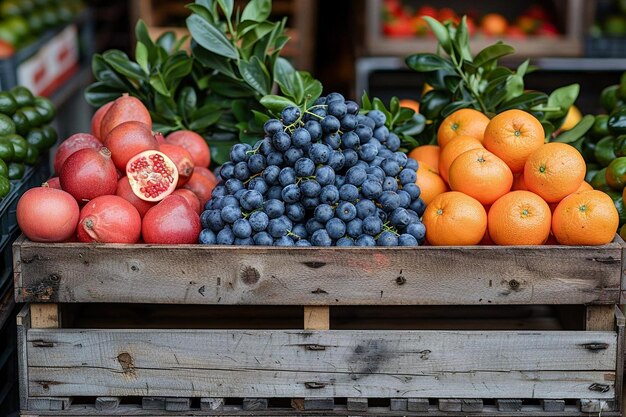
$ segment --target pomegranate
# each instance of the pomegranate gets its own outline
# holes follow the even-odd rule
[[[158,143],[147,125],[140,122],[129,121],[121,124],[111,131],[106,137],[104,143],[106,147],[110,149],[115,166],[122,171],[126,168],[126,165],[131,158],[141,152],[149,150],[158,150]]]
[[[100,128],[102,120],[107,112],[113,104],[115,102],[111,101],[98,109],[94,114],[91,120],[91,129],[92,135],[101,140],[105,139],[100,135]]]
[[[182,188],[188,189],[194,192],[199,199],[203,208],[206,203],[211,197],[211,193],[217,184],[218,183],[213,182],[206,177],[199,173],[196,173],[194,169],[194,172],[189,180]]]
[[[186,149],[180,146],[179,146],[166,143],[159,145],[159,150],[170,158],[176,165],[179,176],[176,188],[178,188],[187,183],[194,171],[194,166],[192,156]]]
[[[192,131],[182,130],[169,134],[166,138],[166,142],[171,144],[180,146],[188,150],[193,157],[194,165],[208,168],[211,161],[210,150],[208,145],[202,136]]]
[[[80,211],[76,201],[68,192],[43,186],[30,189],[24,193],[18,202],[16,211],[17,223],[24,234],[31,240],[37,242],[60,242],[68,240],[75,233]]]
[[[197,172],[211,181],[216,184],[219,182],[216,176],[210,169],[203,167],[195,167],[194,172],[194,173]]]
[[[113,195],[105,195],[96,198],[90,201],[81,209],[79,221],[77,230],[78,240],[82,242],[93,243],[136,243],[140,239],[141,233],[141,218],[138,211],[132,204],[121,197]]]
[[[60,182],[62,189],[69,193],[81,204],[102,195],[114,194],[117,187],[117,173],[111,157],[110,151],[106,147],[99,150],[89,148],[78,151],[68,157],[63,166],[59,175]]]
[[[102,119],[100,126],[100,138],[104,140],[113,129],[125,122],[132,121],[140,122],[146,124],[151,131],[152,127],[152,122],[149,112],[140,100],[125,93],[123,96],[115,100]]]
[[[77,133],[68,138],[60,144],[57,150],[54,161],[54,170],[57,174],[60,172],[64,162],[70,155],[79,150],[87,148],[98,149],[102,148],[102,143],[93,135],[86,133]]]
[[[199,215],[190,207],[184,197],[177,195],[173,195],[167,197],[162,201],[147,212],[142,221],[142,235],[145,242],[150,244],[189,244],[197,242],[201,227]]]
[[[160,145],[166,143],[166,142],[165,138],[163,134],[159,132],[155,132],[154,135],[155,138],[159,144]]]
[[[173,192],[176,187],[178,179],[178,174],[176,166],[172,160],[164,154],[157,151],[144,151],[130,159],[126,167],[126,171],[129,182],[134,193],[141,199],[147,201],[160,201]]]
[[[130,184],[128,178],[124,176],[118,182],[117,188],[115,194],[131,203],[135,207],[139,213],[142,218],[148,210],[155,205],[155,203],[146,201],[139,198],[133,191]]]
[[[176,189],[171,195],[179,195],[185,198],[187,202],[193,210],[199,214],[202,212],[202,208],[200,204],[200,200],[198,198],[191,190],[187,189]]]
[[[60,183],[60,181],[58,177],[53,177],[49,179],[44,183],[43,182],[42,187],[47,186],[47,187],[61,190],[62,189]]]

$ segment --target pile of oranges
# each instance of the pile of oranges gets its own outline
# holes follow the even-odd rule
[[[593,190],[584,180],[586,169],[585,160],[573,146],[559,142],[545,143],[544,128],[532,114],[519,110],[507,110],[490,119],[475,109],[460,109],[449,116],[442,122],[437,135],[438,145],[427,145],[416,148],[408,155],[420,162],[416,181],[422,191],[422,197],[427,206],[423,216],[428,242],[433,245],[474,245],[478,244],[517,245],[538,245],[556,242],[567,245],[602,245],[612,241],[619,223],[619,216],[611,198],[602,192]]]

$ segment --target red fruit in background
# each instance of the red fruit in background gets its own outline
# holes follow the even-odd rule
[[[43,182],[42,187],[46,186],[50,188],[57,189],[61,190],[62,188],[60,184],[60,181],[58,177],[53,177],[49,179],[44,183]]]
[[[559,32],[555,25],[549,22],[543,22],[539,29],[538,28],[537,34],[541,36],[554,37],[558,36]]]
[[[183,147],[167,143],[159,145],[159,150],[170,158],[176,165],[178,173],[178,180],[176,188],[178,188],[187,183],[194,171],[194,165],[192,155]]]
[[[506,35],[508,38],[522,40],[527,38],[526,34],[523,30],[518,27],[514,26],[510,26],[507,30]]]
[[[486,35],[491,36],[500,36],[505,34],[508,28],[508,23],[505,17],[500,14],[496,13],[489,13],[484,16],[481,21],[481,28]]]
[[[438,13],[437,17],[440,22],[452,21],[456,24],[460,23],[460,19],[457,14],[453,9],[449,8],[441,8]]]
[[[60,183],[63,190],[69,193],[81,204],[100,196],[114,194],[117,187],[117,173],[111,157],[111,153],[106,147],[99,150],[88,148],[77,151],[68,157],[63,166],[59,175]]]
[[[0,59],[5,59],[10,57],[15,53],[15,49],[13,45],[6,41],[2,39],[0,39]]]
[[[219,182],[217,178],[213,172],[207,168],[201,167],[195,167],[194,173],[198,173],[205,177],[211,181],[216,184]]]
[[[77,231],[78,240],[82,242],[93,243],[135,243],[140,239],[141,233],[141,218],[136,208],[129,202],[122,198],[115,195],[104,195],[96,198],[87,203],[81,210]]]
[[[523,14],[537,20],[543,21],[547,21],[548,19],[548,15],[545,9],[539,5],[536,4],[532,6]]]
[[[133,191],[128,178],[125,176],[119,179],[117,187],[115,194],[120,197],[131,203],[137,210],[142,218],[148,210],[155,205],[155,203],[146,201],[139,198]]]
[[[182,188],[184,189],[178,189],[173,192],[172,195],[178,195],[183,197],[194,211],[199,214],[202,212],[202,207],[198,198],[191,190]]]
[[[208,145],[202,136],[192,131],[183,130],[181,131],[173,132],[166,137],[166,142],[171,144],[180,146],[188,150],[192,156],[195,166],[209,167],[211,160],[210,150]]]
[[[406,18],[399,18],[386,23],[383,26],[383,32],[386,36],[393,37],[412,37],[415,33],[415,29],[414,29],[410,19]]]
[[[166,143],[166,141],[165,137],[162,133],[158,132],[154,133],[154,136],[157,141],[159,145]]]
[[[102,143],[93,135],[86,133],[78,133],[71,136],[61,143],[58,148],[55,157],[53,166],[54,170],[57,174],[60,172],[64,162],[70,155],[79,150],[89,148],[98,150],[102,148]]]
[[[206,203],[211,197],[211,193],[217,184],[201,174],[194,171],[194,173],[189,180],[183,187],[183,188],[191,190],[199,198],[202,208]]]
[[[102,141],[105,139],[101,135],[100,128],[104,117],[108,110],[110,109],[114,102],[112,101],[101,107],[96,111],[92,117],[91,122],[91,134],[100,140]]]
[[[403,13],[403,9],[400,0],[385,0],[384,2],[384,6],[387,12],[392,15],[397,16],[401,16]]]
[[[110,149],[115,166],[120,170],[124,171],[129,160],[136,155],[147,150],[158,150],[158,143],[148,126],[141,122],[129,121],[121,124],[111,131],[106,137],[104,143],[106,147]]]
[[[75,233],[80,211],[77,202],[71,195],[64,191],[47,187],[37,187],[29,190],[24,193],[18,202],[16,211],[17,223],[24,234],[31,240],[37,242],[59,242],[66,241]]]
[[[148,201],[160,201],[173,192],[178,181],[178,174],[176,166],[172,160],[164,154],[158,151],[144,151],[130,159],[126,167],[126,173],[133,192],[141,199]]]
[[[124,94],[123,96],[115,100],[102,119],[100,126],[100,138],[106,138],[110,132],[118,126],[125,122],[132,121],[141,122],[148,126],[148,130],[152,130],[152,122],[149,112],[142,102],[136,98]]]
[[[466,23],[468,28],[468,33],[470,37],[474,35],[476,32],[476,24],[473,18],[472,18],[468,16],[466,19]]]
[[[190,207],[184,197],[177,195],[173,195],[166,198],[147,212],[142,221],[142,234],[144,242],[151,244],[189,244],[197,242],[201,227],[199,215]]]
[[[421,16],[416,16],[412,18],[411,19],[411,25],[416,35],[422,36],[428,34],[429,28],[429,27],[425,19]]]
[[[438,12],[437,14],[437,9],[431,6],[425,5],[426,6],[422,6],[417,10],[416,15],[421,16],[428,16],[433,18],[437,18]]]

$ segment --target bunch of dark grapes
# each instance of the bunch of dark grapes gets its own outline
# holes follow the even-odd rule
[[[357,103],[345,100],[341,94],[332,93],[319,99],[303,114],[298,107],[286,107],[281,114],[281,120],[271,119],[264,124],[265,137],[254,145],[238,144],[231,149],[229,161],[219,171],[221,182],[215,189],[201,216],[203,229],[199,238],[200,243],[227,245],[302,246],[416,246],[424,241],[425,229],[419,218],[425,209],[416,180],[417,163],[398,150],[401,144],[398,136],[386,129],[384,112],[373,110],[361,115]]]

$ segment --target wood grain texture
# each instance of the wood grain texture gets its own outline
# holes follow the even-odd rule
[[[142,396],[201,397],[210,394],[219,397],[369,397],[410,398],[415,396],[457,398],[575,398],[608,399],[614,396],[616,353],[616,334],[608,332],[519,332],[357,331],[223,331],[216,330],[177,331],[34,329],[28,332],[28,369],[30,396]],[[591,392],[588,387],[595,383],[609,385],[607,392]],[[608,349],[592,351],[584,347],[590,343],[607,343]]]
[[[615,309],[614,305],[603,305],[601,306],[588,306],[586,313],[586,330],[595,331],[612,331],[615,327]]]
[[[600,247],[566,247],[562,246],[514,247],[324,248],[218,247],[195,245],[134,245],[40,244],[23,239],[19,241],[16,281],[16,295],[21,302],[111,302],[134,303],[343,305],[375,304],[379,305],[408,304],[610,304],[619,302],[622,247],[616,242]]]
[[[306,330],[328,330],[330,327],[330,310],[328,306],[304,306],[304,321],[303,328]]]
[[[27,410],[28,392],[28,369],[27,334],[30,328],[30,309],[28,305],[24,305],[16,317],[17,331],[17,345],[18,367],[19,389],[20,405],[21,409]]]
[[[120,404],[120,397],[97,397],[95,403],[95,408],[100,411],[108,411],[113,410],[118,408]]]
[[[30,319],[32,328],[40,328],[45,329],[54,328],[58,328],[60,323],[59,316],[59,309],[57,304],[50,304],[32,303],[30,306]]]

